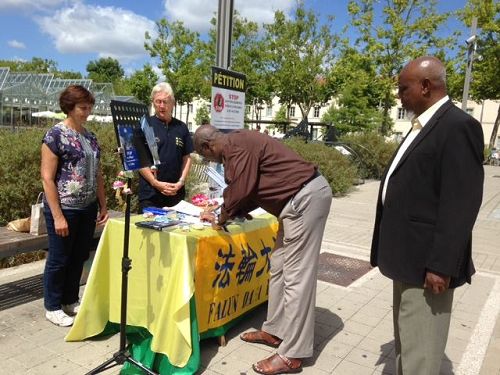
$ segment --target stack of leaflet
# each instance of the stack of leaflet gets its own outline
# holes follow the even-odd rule
[[[147,207],[143,209],[143,214],[146,216],[161,216],[166,215],[172,212],[171,210],[163,208],[157,207]]]
[[[209,166],[208,166],[205,171],[205,172],[212,181],[222,190],[226,188],[228,184],[226,184],[223,176],[216,171],[213,167]]]

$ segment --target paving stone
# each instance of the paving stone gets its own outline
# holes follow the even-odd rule
[[[48,361],[36,366],[30,368],[27,374],[31,374],[46,375],[48,374],[53,375],[76,374],[82,371],[81,367],[74,363],[64,359],[60,357],[54,357]]]
[[[336,375],[395,374],[395,358],[392,315],[392,283],[375,268],[346,287],[318,280],[315,328],[314,357],[304,361],[303,373],[315,375],[332,374]],[[0,311],[0,360],[2,364],[0,374],[55,374],[82,375],[109,359],[118,347],[119,334],[97,341],[92,340],[70,343],[63,341],[68,329],[54,326],[44,318],[43,300],[40,299]],[[458,369],[482,315],[485,304],[492,299],[491,290],[500,276],[500,219],[488,218],[488,212],[500,207],[500,178],[494,186],[487,178],[485,182],[485,198],[475,230],[473,255],[478,270],[471,285],[466,284],[455,291],[451,328],[442,368],[441,375],[500,375],[500,328],[498,323],[492,333],[480,373],[457,373]],[[322,253],[333,253],[336,260],[339,256],[368,261],[378,182],[368,182],[346,197],[335,198],[322,246]],[[276,350],[261,345],[245,343],[238,337],[242,332],[260,328],[265,318],[266,304],[254,310],[253,314],[231,329],[226,336],[228,343],[226,347],[219,347],[213,338],[200,342],[202,366],[198,374],[214,375],[253,374],[252,363],[270,356]],[[43,270],[43,261],[9,270],[0,270],[0,285],[40,274]],[[118,374],[121,366],[116,366],[105,374]]]
[[[366,367],[350,361],[344,360],[337,366],[331,374],[336,375],[371,375],[375,369],[370,367]]]

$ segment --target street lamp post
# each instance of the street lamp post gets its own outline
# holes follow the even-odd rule
[[[467,67],[465,76],[463,93],[462,104],[462,110],[466,111],[467,107],[467,103],[469,95],[469,90],[472,71],[472,67],[475,53],[477,45],[477,37],[476,33],[477,23],[477,16],[472,19],[471,31],[471,35],[466,41],[468,47],[467,58]]]

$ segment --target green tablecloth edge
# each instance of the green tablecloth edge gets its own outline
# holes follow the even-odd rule
[[[127,326],[127,339],[129,343],[129,350],[133,358],[145,366],[162,375],[193,375],[199,370],[201,362],[200,344],[200,340],[221,336],[226,334],[226,332],[237,324],[248,314],[260,306],[260,304],[239,317],[219,327],[208,330],[200,334],[198,328],[195,299],[194,296],[190,299],[190,309],[192,352],[187,364],[182,368],[172,365],[169,361],[167,356],[160,353],[156,353],[151,350],[151,344],[152,336],[146,328],[134,326]],[[126,361],[120,373],[122,375],[143,375],[143,371]],[[103,332],[96,337],[110,335],[119,332],[119,324],[108,322]]]
[[[132,357],[146,367],[162,375],[191,375],[196,373],[200,366],[201,361],[199,341],[198,325],[196,315],[196,307],[194,297],[193,296],[190,301],[191,341],[192,341],[192,353],[186,365],[183,368],[172,365],[169,361],[167,356],[163,354],[151,351],[151,344],[152,336],[146,328],[127,325],[126,331],[127,335],[127,340],[129,344],[128,349]],[[123,375],[143,375],[142,370],[126,361],[119,373]],[[119,332],[119,323],[108,322],[102,333],[96,337],[110,335]]]

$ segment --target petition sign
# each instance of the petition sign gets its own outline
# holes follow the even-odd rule
[[[216,127],[222,129],[242,129],[244,126],[245,102],[246,78],[243,74],[216,67],[212,67],[212,80],[211,103],[211,124]]]

